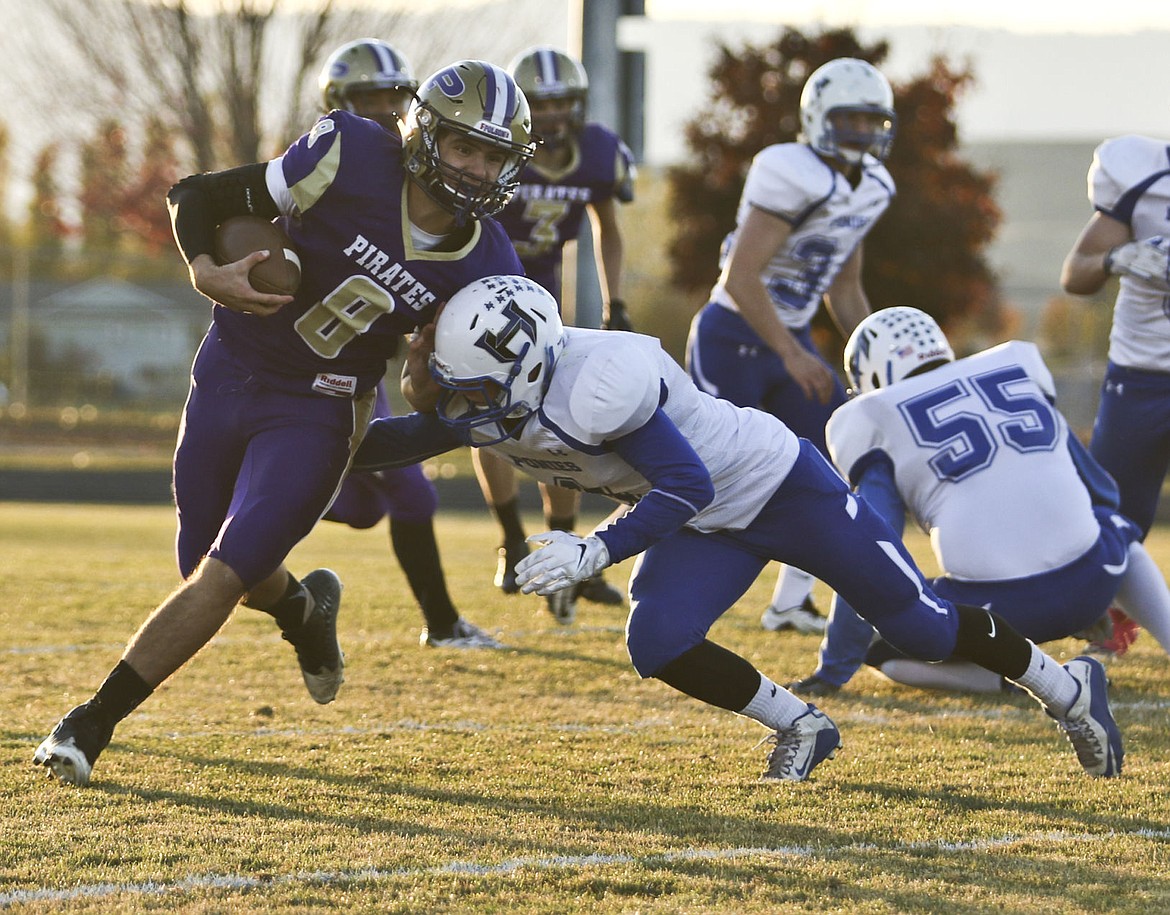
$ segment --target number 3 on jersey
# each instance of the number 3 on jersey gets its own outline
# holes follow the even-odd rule
[[[1009,366],[965,379],[956,379],[899,404],[899,409],[919,445],[938,452],[927,461],[939,479],[957,482],[990,465],[1001,443],[1019,452],[1050,451],[1057,445],[1059,427],[1055,412],[1020,366]],[[977,396],[976,410],[964,410],[943,416],[944,408]]]
[[[310,348],[323,358],[334,359],[347,343],[367,330],[377,318],[394,310],[396,301],[388,292],[367,276],[353,275],[304,313],[294,325],[297,332]]]

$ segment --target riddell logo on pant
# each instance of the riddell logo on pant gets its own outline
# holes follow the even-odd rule
[[[347,397],[353,397],[356,391],[356,377],[326,373],[318,373],[312,385],[314,391],[332,396]]]

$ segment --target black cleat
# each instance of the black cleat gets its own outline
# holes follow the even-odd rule
[[[309,573],[301,582],[313,597],[314,607],[308,618],[295,631],[283,633],[283,637],[295,648],[305,684],[311,697],[319,704],[328,704],[334,700],[343,681],[344,656],[337,637],[336,624],[343,584],[335,573],[327,569],[318,569]]]
[[[807,677],[785,684],[786,689],[793,693],[802,697],[823,697],[839,693],[840,687],[825,680],[815,673]]]
[[[51,733],[35,750],[33,762],[46,768],[48,777],[56,776],[61,782],[78,786],[88,786],[94,764],[111,739],[115,724],[95,700],[90,700],[70,711],[55,727]]]
[[[624,603],[623,595],[618,589],[606,582],[602,574],[598,574],[576,585],[576,596],[581,597],[591,602],[603,605],[620,606]]]

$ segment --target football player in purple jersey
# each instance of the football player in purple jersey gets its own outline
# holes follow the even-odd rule
[[[531,536],[540,546],[516,567],[522,592],[546,595],[571,588],[612,563],[638,556],[630,581],[631,607],[625,633],[630,660],[640,676],[656,678],[690,697],[758,721],[772,733],[764,779],[802,781],[840,746],[840,730],[824,713],[761,673],[751,662],[707,638],[712,625],[738,600],[769,561],[792,561],[823,578],[905,653],[923,660],[963,659],[980,665],[1024,687],[1063,728],[1087,774],[1103,777],[1119,776],[1123,765],[1123,739],[1109,708],[1104,666],[1094,658],[1076,658],[1061,666],[994,612],[944,599],[931,589],[894,531],[864,499],[856,495],[820,452],[768,413],[704,394],[653,337],[562,326],[553,296],[523,276],[478,279],[446,302],[436,322],[412,339],[407,361],[416,413],[373,422],[354,461],[371,468],[416,460],[464,445],[490,447],[533,478],[606,496],[630,509],[586,538],[555,530]]]
[[[195,288],[213,302],[213,322],[196,355],[174,461],[174,487],[178,519],[177,552],[183,582],[150,616],[130,641],[121,659],[91,699],[69,712],[38,747],[33,760],[64,782],[84,785],[117,724],[211,639],[239,603],[271,614],[295,649],[309,695],[320,704],[333,701],[342,682],[343,659],[335,628],[342,584],[331,570],[315,570],[299,582],[283,565],[287,555],[329,508],[366,426],[388,357],[399,338],[432,321],[439,304],[476,277],[522,269],[510,240],[491,216],[505,205],[533,148],[528,103],[509,74],[491,63],[466,59],[443,68],[422,83],[400,135],[342,109],[326,114],[282,155],[270,161],[182,179],[167,195],[175,236]],[[219,266],[213,258],[215,227],[229,216],[245,213],[280,219],[299,252],[303,270],[295,296],[260,294],[250,285],[249,272],[267,251]]]
[[[686,355],[687,368],[700,389],[737,404],[767,410],[827,454],[823,429],[834,409],[845,401],[845,390],[832,366],[816,351],[809,325],[824,300],[845,339],[871,309],[861,282],[863,241],[895,195],[894,183],[883,164],[896,132],[892,90],[886,78],[867,61],[838,57],[809,75],[800,99],[801,142],[770,145],[756,155],[747,176],[737,212],[737,225],[724,242],[719,279],[692,324]],[[810,599],[814,579],[802,570],[784,566],[760,622],[765,629],[823,632],[825,621]]]
[[[1106,139],[1096,150],[1087,178],[1089,200],[1095,210],[1064,260],[1060,282],[1066,292],[1077,295],[1097,294],[1112,275],[1120,277],[1113,314],[1107,365],[1089,451],[1115,479],[1121,492],[1120,511],[1138,524],[1144,537],[1152,525],[1170,462],[1170,140],[1134,135]],[[1138,633],[1132,619],[1114,614],[1114,636],[1097,647],[1113,654],[1123,654]]]
[[[437,490],[418,465],[372,473],[349,473],[324,519],[344,523],[359,530],[373,527],[388,515],[391,546],[425,619],[419,645],[450,648],[503,648],[501,643],[459,614],[450,597],[441,561],[433,520],[438,504]],[[339,107],[375,121],[397,134],[418,85],[404,56],[385,41],[366,37],[339,47],[326,60],[319,78],[323,113]],[[378,384],[374,417],[392,416],[384,381]]]
[[[589,79],[581,63],[562,51],[540,45],[519,53],[508,68],[527,98],[532,110],[534,132],[541,143],[521,175],[519,189],[499,217],[518,251],[526,273],[562,302],[561,270],[565,243],[578,238],[588,215],[594,234],[594,249],[603,299],[602,326],[607,329],[632,330],[620,290],[623,255],[623,241],[617,214],[618,204],[632,201],[635,170],[632,153],[618,135],[602,124],[585,121]],[[516,472],[490,452],[475,450],[473,458],[485,499],[500,525],[502,537],[495,583],[507,593],[516,593],[515,565],[528,551],[519,514]],[[572,623],[577,595],[602,604],[621,605],[623,596],[599,574],[575,590],[550,596],[549,608],[560,623]],[[545,523],[552,529],[571,530],[575,527],[581,495],[541,484]]]

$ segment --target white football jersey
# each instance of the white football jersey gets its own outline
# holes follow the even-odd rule
[[[1062,566],[1084,554],[1100,536],[1089,494],[1068,452],[1068,424],[1051,403],[1054,393],[1053,379],[1034,344],[1012,341],[853,399],[836,410],[826,428],[831,455],[840,470],[853,481],[876,451],[893,463],[897,489],[911,515],[929,535],[935,556],[944,573],[960,580],[991,581],[1020,578]]]
[[[1130,226],[1134,238],[1138,240],[1155,236],[1170,236],[1170,142],[1136,135],[1128,135],[1104,141],[1097,149],[1088,173],[1088,196],[1095,209]],[[1170,296],[1139,279],[1121,275],[1110,339],[1109,357],[1117,365],[1170,373]]]
[[[654,338],[637,334],[567,327],[565,348],[560,356],[540,410],[526,422],[518,439],[511,438],[489,447],[519,469],[543,482],[598,493],[631,505],[651,490],[651,483],[604,444],[642,427],[660,405],[705,464],[714,484],[714,500],[687,524],[701,532],[747,527],[792,468],[798,454],[799,440],[783,423],[767,413],[734,405],[701,392]]]
[[[753,206],[782,219],[792,227],[788,240],[774,255],[760,276],[783,324],[792,328],[803,328],[812,320],[826,291],[846,261],[887,208],[896,190],[888,170],[875,158],[865,155],[857,188],[827,164],[805,143],[788,143],[768,146],[755,156],[747,176],[737,212],[737,227],[743,224]],[[711,300],[736,311],[737,307],[720,280],[712,290]],[[727,258],[735,242],[736,230],[723,243],[722,261]]]

